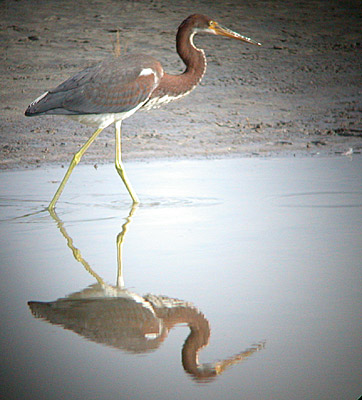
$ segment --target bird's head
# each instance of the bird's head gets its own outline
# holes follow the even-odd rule
[[[251,39],[250,38],[233,31],[221,25],[214,20],[204,15],[200,14],[195,14],[190,16],[181,24],[180,28],[184,25],[190,26],[193,32],[197,33],[198,32],[213,33],[211,34],[219,35],[239,40],[251,44],[259,46],[262,44]]]

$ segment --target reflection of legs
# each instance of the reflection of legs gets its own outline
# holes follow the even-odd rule
[[[57,201],[59,198],[72,172],[75,167],[80,161],[83,155],[92,143],[103,129],[104,128],[98,128],[93,134],[78,152],[74,155],[72,160],[64,177],[60,185],[51,202],[48,207],[48,210],[53,210]]]
[[[121,149],[121,122],[123,121],[119,121],[115,123],[116,139],[116,145],[115,166],[118,173],[122,179],[132,199],[134,204],[138,204],[139,200],[137,195],[134,191],[127,176],[122,162]]]
[[[117,236],[117,263],[118,267],[117,274],[117,287],[119,288],[123,288],[124,286],[123,271],[122,254],[122,250],[124,238],[132,218],[138,206],[135,202],[131,208],[128,217],[127,216],[126,221],[122,226],[122,230]]]
[[[108,286],[103,280],[90,266],[87,261],[83,258],[79,249],[75,247],[73,243],[73,239],[69,236],[65,228],[62,220],[60,220],[54,209],[48,209],[51,216],[56,222],[59,229],[65,239],[66,239],[68,247],[72,250],[73,255],[76,261],[80,262],[84,267],[98,282],[101,286],[106,287]]]

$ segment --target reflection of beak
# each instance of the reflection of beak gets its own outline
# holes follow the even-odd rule
[[[228,29],[217,24],[214,25],[216,26],[209,28],[217,35],[219,35],[227,37],[232,38],[246,42],[250,44],[256,45],[260,46],[262,44],[247,37],[235,32]]]

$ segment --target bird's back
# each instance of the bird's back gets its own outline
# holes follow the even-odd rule
[[[33,116],[41,114],[78,115],[91,114],[120,113],[126,113],[148,100],[151,94],[158,84],[163,74],[162,68],[159,62],[152,57],[143,55],[129,55],[119,58],[112,58],[85,69],[53,89],[45,93],[28,106],[25,116]]]

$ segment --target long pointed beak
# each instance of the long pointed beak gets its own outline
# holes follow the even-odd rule
[[[217,35],[219,35],[243,41],[247,43],[259,46],[261,46],[261,43],[255,41],[249,38],[231,30],[220,25],[216,24],[215,25],[215,26],[211,28],[213,32]]]

